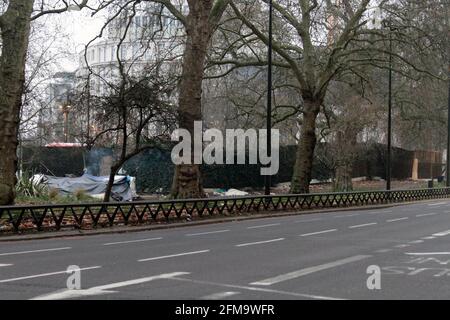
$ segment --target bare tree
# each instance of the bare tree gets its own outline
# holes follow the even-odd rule
[[[186,17],[175,5],[173,0],[152,0],[164,5],[174,16],[182,22],[185,27],[186,35],[186,44],[183,59],[182,75],[179,87],[178,120],[179,127],[188,130],[193,137],[194,131],[194,121],[202,121],[202,85],[208,48],[212,37],[230,0],[187,0],[189,9],[189,13]],[[172,196],[175,198],[199,198],[205,196],[203,189],[200,168],[198,164],[194,164],[194,155],[192,155],[191,164],[182,164],[176,166],[172,189]]]
[[[45,14],[65,12],[70,8],[69,2],[57,3],[53,7],[48,5],[46,1],[24,0],[9,0],[0,17],[1,43],[0,80],[0,152],[2,156],[0,160],[0,204],[12,204],[15,198],[14,187],[16,183],[17,159],[18,134],[22,101],[22,95],[24,90],[26,57],[28,48],[31,22]],[[74,1],[74,5],[81,9],[87,5],[88,0],[83,0],[78,3]],[[36,10],[33,9],[36,1]]]

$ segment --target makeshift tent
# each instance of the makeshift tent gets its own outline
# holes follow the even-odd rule
[[[84,176],[74,178],[46,176],[42,176],[39,182],[45,184],[51,189],[57,189],[62,195],[72,194],[80,190],[82,190],[92,197],[98,198],[102,198],[106,190],[109,178],[105,176],[98,177],[87,174],[82,175]],[[118,201],[132,201],[135,195],[134,178],[129,176],[116,176],[112,190],[112,199]]]

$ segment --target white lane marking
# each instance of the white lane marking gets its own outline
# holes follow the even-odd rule
[[[438,214],[439,213],[436,213],[432,212],[434,213],[419,214],[415,216],[417,217],[421,217],[430,216]]]
[[[207,281],[195,280],[175,277],[170,280],[181,281],[197,284],[217,286],[227,288],[237,289],[244,290],[260,292],[272,293],[277,294],[298,297],[313,299],[324,300],[344,300],[346,299],[331,297],[323,296],[306,294],[284,291],[277,290],[266,288],[254,287],[228,284],[218,283]]]
[[[335,218],[345,218],[350,217],[357,216],[361,215],[358,213],[354,213],[356,214],[350,214],[338,216],[333,217]]]
[[[186,236],[197,236],[213,234],[229,232],[231,230],[225,229],[227,230],[220,230],[207,232],[195,233],[190,234],[186,234]]]
[[[410,218],[408,217],[401,217],[403,218],[399,218],[386,220],[387,223],[395,222],[400,221],[407,220]]]
[[[188,255],[192,255],[210,252],[210,250],[202,250],[198,251],[188,252],[182,253],[169,255],[156,257],[142,259],[138,260],[138,262],[142,262],[158,260],[169,258],[184,256]]]
[[[293,222],[295,223],[310,222],[319,221],[323,220],[323,218],[312,218],[314,219],[300,220]]]
[[[39,274],[27,276],[20,277],[8,279],[0,280],[0,283],[5,283],[18,281],[36,278],[45,277],[62,274],[66,274],[67,272],[67,270],[63,270],[65,271],[60,271],[48,273]],[[97,269],[101,268],[101,266],[94,266],[92,267],[80,268],[80,271],[90,270]]]
[[[439,203],[428,204],[428,206],[438,206],[443,205],[448,203],[444,202],[437,202]]]
[[[0,267],[5,267],[12,266],[12,264],[0,264]]]
[[[289,280],[290,280],[313,273],[333,268],[347,264],[365,259],[372,257],[369,255],[359,255],[355,256],[320,265],[306,268],[296,271],[274,277],[263,280],[250,283],[250,285],[257,285],[268,286]]]
[[[240,294],[240,292],[228,291],[226,292],[222,292],[216,293],[202,297],[201,296],[200,300],[221,300],[225,298],[230,297],[235,295]]]
[[[450,252],[427,252],[425,253],[404,253],[407,255],[450,255]]]
[[[370,226],[378,224],[375,222],[371,223],[363,224],[350,226],[348,227],[349,229],[360,228]]]
[[[68,250],[73,249],[70,247],[65,247],[61,248],[53,248],[47,249],[33,250],[16,252],[0,253],[0,256],[16,255],[32,253],[47,252],[53,251]]]
[[[428,237],[424,237],[421,239],[426,240],[431,240],[437,238],[433,236],[426,236]]]
[[[450,230],[446,230],[448,231],[438,232],[440,233],[431,234],[434,236],[445,236],[450,235]]]
[[[408,242],[410,244],[415,244],[422,243],[425,241],[423,240],[416,240]]]
[[[377,253],[386,253],[392,251],[392,249],[380,249],[375,251]]]
[[[338,230],[339,229],[328,229],[330,230],[326,230],[314,232],[300,235],[302,237],[317,235],[327,233],[334,232]]]
[[[411,245],[409,244],[401,244],[399,245],[394,246],[397,248],[403,248],[408,247]]]
[[[278,238],[276,239],[275,239],[263,241],[256,242],[246,243],[235,245],[237,247],[242,247],[256,245],[269,243],[281,241],[285,240],[285,238]]]
[[[272,224],[260,225],[255,226],[247,227],[247,229],[255,229],[268,227],[277,226],[281,225],[281,223],[276,223]]]
[[[157,238],[142,239],[136,240],[125,241],[119,242],[114,242],[102,244],[105,246],[115,245],[122,244],[136,243],[143,242],[158,240],[164,239],[161,237],[159,237]]]
[[[155,276],[148,277],[125,281],[94,287],[88,289],[82,290],[69,290],[59,291],[45,295],[43,295],[30,299],[33,300],[58,300],[82,297],[100,295],[117,292],[110,290],[115,289],[122,287],[135,285],[144,283],[160,279],[169,279],[178,276],[190,274],[186,272],[174,272],[172,273],[162,274]]]
[[[373,211],[369,211],[365,214],[380,214],[387,213],[391,213],[394,211],[390,210],[386,210],[380,209],[381,210]]]

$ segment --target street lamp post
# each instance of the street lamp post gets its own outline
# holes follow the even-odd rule
[[[387,139],[386,174],[386,190],[391,190],[392,166],[392,107],[393,101],[392,97],[393,79],[393,54],[392,56],[393,49],[392,32],[394,29],[390,20],[383,20],[383,26],[388,28],[389,36],[389,61],[388,94],[388,118]]]
[[[272,0],[269,0],[269,26],[268,61],[268,82],[267,105],[267,121],[266,125],[267,131],[267,153],[270,158],[271,155],[271,146],[272,142],[271,139],[272,117],[272,61],[273,53],[272,55],[273,29],[273,4]],[[271,189],[271,176],[266,174],[265,179],[265,195],[270,195]]]
[[[392,52],[393,48],[392,43],[392,27],[393,26],[389,25],[389,77],[388,110],[388,128],[387,157],[387,161],[386,184],[386,189],[391,191],[391,176],[392,170],[391,166],[392,146],[392,82],[393,78],[392,69]]]
[[[447,134],[447,148],[446,171],[446,187],[450,187],[450,44],[447,39],[447,58],[448,68],[447,72],[448,78],[448,113]],[[450,35],[450,19],[449,12],[450,10],[448,6],[444,7],[445,13],[445,24],[447,29],[448,35],[449,37]]]
[[[450,187],[450,50],[449,48],[449,52],[448,73],[448,113],[447,134],[447,150],[446,169],[446,187]]]
[[[66,143],[68,142],[69,130],[69,115],[71,107],[69,104],[65,104],[61,106],[61,110],[63,114],[64,118],[64,134],[63,132],[64,138],[64,142]]]

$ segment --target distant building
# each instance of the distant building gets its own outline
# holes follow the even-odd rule
[[[70,114],[71,104],[71,98],[75,85],[75,72],[58,72],[49,80],[46,90],[47,96],[45,105],[39,110],[38,129],[38,136],[42,145],[43,145],[55,142],[73,142],[70,136],[71,122]]]
[[[184,35],[184,27],[180,21],[176,19],[164,8],[161,12],[160,5],[152,3],[141,3],[132,14],[129,9],[123,11],[121,15],[109,23],[104,36],[94,41],[87,49],[83,49],[79,54],[79,68],[76,73],[78,85],[85,85],[90,74],[90,91],[92,95],[102,96],[107,93],[109,87],[120,79],[119,62],[123,64],[126,74],[130,76],[139,76],[148,65],[157,61],[167,61],[165,71],[170,72],[170,65],[179,60],[183,52],[182,36]]]

